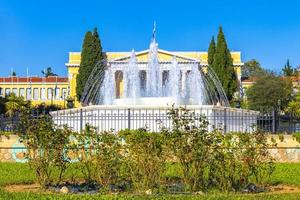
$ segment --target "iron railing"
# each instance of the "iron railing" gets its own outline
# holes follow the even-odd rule
[[[146,128],[153,131],[159,131],[162,126],[167,127],[171,126],[172,122],[168,115],[166,109],[147,109],[135,108],[113,109],[96,109],[98,108],[92,110],[82,109],[55,111],[51,113],[54,121],[57,125],[66,125],[76,131],[82,131],[85,127],[86,124],[97,127],[99,131],[108,130],[113,130],[118,131],[124,129],[129,129]],[[259,129],[266,132],[277,133],[285,132],[286,133],[292,133],[300,131],[300,118],[296,117],[291,114],[287,115],[265,114],[246,112],[233,112],[229,109],[224,109],[213,112],[208,109],[196,109],[194,110],[196,117],[204,116],[209,123],[209,129],[219,129],[225,132],[236,131],[245,131],[250,132],[254,130]],[[0,131],[16,131],[20,123],[20,119],[19,115],[9,116],[1,114],[0,117]],[[32,113],[31,117],[34,118],[38,117],[41,113]]]

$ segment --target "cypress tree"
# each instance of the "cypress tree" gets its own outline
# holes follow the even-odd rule
[[[91,73],[96,65],[102,58],[104,54],[102,53],[102,49],[100,39],[96,27],[93,32],[89,31],[85,34],[85,37],[83,43],[81,55],[81,61],[78,74],[77,77],[77,83],[76,87],[77,99],[80,100],[86,83]]]
[[[232,100],[234,94],[237,90],[237,77],[234,69],[233,62],[229,49],[228,49],[225,37],[221,27],[219,27],[219,31],[218,35],[216,48],[214,56],[212,65],[211,66],[217,75],[226,93],[229,100]]]
[[[214,56],[216,49],[216,47],[214,38],[213,36],[209,46],[208,51],[208,65],[211,66],[213,62]]]
[[[98,28],[94,28],[93,34],[94,40],[94,51],[96,58],[94,58],[98,61],[100,61],[101,60],[103,56],[102,53],[103,55],[102,50],[101,41],[99,37],[99,35],[97,29]]]
[[[290,59],[288,59],[286,64],[282,70],[283,71],[283,75],[286,76],[292,76],[294,73],[293,67],[290,65],[289,60]]]

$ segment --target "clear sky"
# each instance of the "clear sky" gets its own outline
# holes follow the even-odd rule
[[[137,51],[147,49],[149,45],[154,19],[157,24],[157,38],[160,48],[165,50],[196,51],[206,51],[212,35],[216,35],[219,24],[223,27],[230,50],[241,51],[243,61],[255,58],[266,68],[279,71],[289,57],[292,66],[300,65],[300,1],[294,0],[217,0],[213,1],[203,0],[160,0],[102,0],[89,1],[63,0],[35,0],[0,0],[0,76],[9,75],[11,68],[19,75],[26,75],[26,67],[31,75],[41,75],[41,70],[49,66],[60,75],[67,75],[65,64],[68,59],[68,51],[81,51],[82,42],[85,32],[97,26],[102,41],[102,45],[105,51],[129,51],[133,48]]]

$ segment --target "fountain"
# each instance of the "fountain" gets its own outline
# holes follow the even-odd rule
[[[161,64],[158,57],[158,44],[155,37],[155,27],[153,35],[149,48],[146,72],[146,77],[142,78],[139,75],[140,71],[139,66],[134,50],[132,50],[129,60],[123,67],[123,92],[117,99],[116,92],[116,84],[114,78],[113,69],[120,66],[113,62],[110,63],[105,72],[104,81],[96,81],[100,86],[98,91],[92,86],[95,85],[95,81],[88,82],[84,92],[82,100],[85,104],[110,105],[148,105],[163,106],[175,104],[176,105],[214,105],[219,104],[225,106],[229,106],[227,98],[219,80],[215,77],[212,69],[206,70],[200,67],[200,61],[192,60],[188,62],[178,62],[175,54],[170,62]],[[142,82],[146,82],[146,88],[142,87]],[[93,98],[89,98],[90,93],[98,93],[90,96]],[[93,72],[92,74],[92,80],[95,79]],[[167,76],[163,78],[163,73]],[[98,96],[97,100],[93,97]]]
[[[158,45],[155,34],[155,25],[149,49],[147,62],[138,60],[134,49],[129,56],[118,60],[110,60],[105,63],[106,67],[105,72],[99,65],[103,66],[103,62],[96,66],[90,76],[86,84],[81,101],[86,107],[64,111],[60,111],[52,113],[55,122],[59,124],[66,124],[74,129],[78,131],[83,129],[85,124],[90,124],[96,127],[100,130],[108,130],[113,129],[117,131],[126,128],[140,128],[145,126],[154,131],[158,130],[159,127],[158,122],[164,122],[170,125],[166,112],[171,105],[180,106],[184,106],[195,111],[196,115],[205,115],[209,121],[210,129],[219,128],[225,129],[225,131],[250,131],[256,122],[258,113],[257,112],[240,109],[230,108],[229,103],[223,88],[215,72],[208,66],[201,65],[201,60],[196,60],[182,57],[174,54],[169,61],[160,62]],[[116,81],[121,77],[122,80]]]

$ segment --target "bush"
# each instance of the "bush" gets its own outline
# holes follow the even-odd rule
[[[135,189],[140,189],[144,190],[151,189],[159,189],[166,161],[163,149],[165,140],[163,134],[159,133],[148,132],[147,130],[143,129],[139,129],[137,130],[126,130],[118,132],[120,136],[124,142],[125,156],[128,172],[130,179],[133,183]]]
[[[173,108],[167,112],[172,121],[171,128],[162,127],[161,132],[150,132],[144,129],[132,130],[124,130],[116,134],[112,132],[98,132],[94,127],[87,125],[84,131],[78,133],[74,133],[66,127],[61,128],[54,125],[50,118],[43,116],[34,120],[22,116],[22,126],[25,131],[20,137],[27,148],[30,167],[35,171],[38,183],[44,188],[56,181],[61,182],[65,173],[71,162],[76,162],[73,180],[78,181],[82,174],[86,183],[102,185],[103,191],[119,189],[124,190],[133,185],[133,189],[137,191],[145,191],[150,189],[156,191],[164,188],[168,191],[174,182],[163,178],[166,173],[166,169],[172,162],[176,168],[176,173],[182,175],[177,177],[175,187],[183,188],[186,192],[207,191],[211,189],[217,189],[221,191],[238,191],[251,182],[264,183],[274,170],[273,159],[268,150],[270,146],[265,135],[259,131],[252,133],[235,132],[224,134],[218,130],[208,132],[208,123],[204,116],[196,116],[194,112],[184,108]]]
[[[224,134],[217,130],[208,132],[206,119],[202,116],[198,117],[192,112],[184,108],[173,109],[172,108],[169,113],[173,123],[171,129],[163,129],[163,132],[166,136],[166,145],[170,153],[180,165],[183,175],[183,180],[187,190],[190,191],[206,190],[210,188],[217,188],[222,191],[239,190],[251,181],[249,180],[253,178],[258,182],[263,182],[274,170],[273,160],[268,150],[268,146],[267,139],[264,134],[258,131],[252,134],[246,133],[230,133]]]
[[[281,142],[285,141],[284,140],[284,135],[283,134],[279,134],[278,137]]]
[[[35,171],[38,183],[44,188],[49,185],[56,179],[59,183],[62,179],[63,173],[67,169],[69,161],[67,156],[68,152],[69,139],[72,134],[72,131],[65,127],[61,128],[55,126],[50,118],[46,116],[42,116],[37,119],[31,119],[26,122],[28,126],[25,134],[20,135],[21,140],[27,149],[27,156],[30,167]],[[56,168],[60,173],[53,173]]]
[[[298,142],[300,143],[300,132],[297,132],[293,134],[293,138]]]
[[[206,119],[202,116],[196,117],[194,113],[184,108],[174,108],[169,111],[168,115],[172,120],[172,128],[170,129],[163,128],[162,132],[165,136],[166,144],[170,157],[175,156],[175,161],[180,163],[180,167],[182,171],[183,176],[183,180],[186,187],[185,189],[191,191],[197,191],[200,189],[204,189],[206,184],[204,178],[205,170],[208,166],[208,160],[210,151],[210,147],[212,143],[211,136],[207,129],[208,123]]]
[[[254,179],[257,183],[261,183],[269,177],[274,170],[274,166],[273,159],[270,154],[267,147],[268,147],[267,140],[264,134],[258,131],[252,134],[239,132],[235,133],[223,134],[215,131],[215,138],[212,147],[212,152],[210,153],[209,166],[209,172],[208,181],[211,185],[211,187],[216,187],[223,191],[238,190],[242,189],[246,185]]]
[[[82,173],[84,177],[85,181],[91,183],[96,181],[103,186],[107,187],[112,184],[117,184],[121,177],[122,158],[121,151],[121,142],[119,139],[118,135],[114,134],[111,132],[106,132],[98,133],[94,127],[87,125],[84,131],[76,134],[73,143],[73,149],[77,156],[78,160],[78,167]]]

